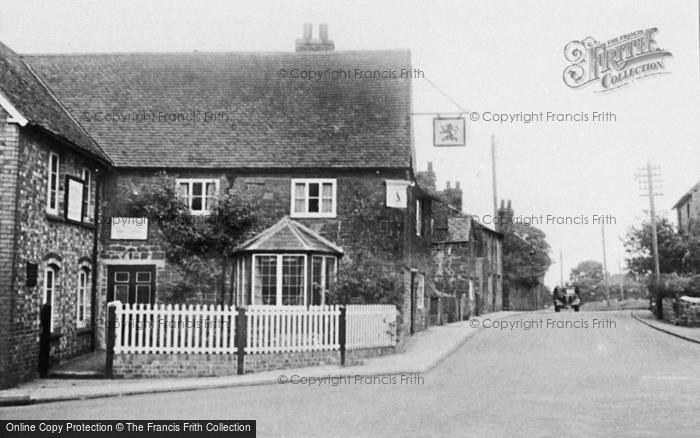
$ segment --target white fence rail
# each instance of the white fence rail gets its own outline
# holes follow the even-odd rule
[[[339,322],[340,310],[338,306],[328,306],[256,306],[252,306],[247,309],[247,331],[246,354],[252,354],[287,352],[325,350],[339,350]]]
[[[196,306],[152,304],[123,304],[117,301],[109,304],[115,308],[114,353],[203,354],[236,354],[236,326],[241,314],[234,306]],[[340,305],[322,306],[251,306],[246,309],[244,323],[246,327],[245,354],[259,354],[308,351],[338,350],[340,346]],[[347,305],[346,310],[346,350],[390,346],[395,345],[397,309],[390,305]]]
[[[229,306],[193,306],[177,305],[123,304],[115,302],[115,314],[116,318],[114,353],[198,353],[223,354],[235,352],[235,331],[237,310]]]
[[[346,346],[347,350],[356,349],[390,346],[394,345],[396,341],[396,333],[397,310],[395,306],[391,305],[348,305],[346,308],[347,333],[346,331]]]

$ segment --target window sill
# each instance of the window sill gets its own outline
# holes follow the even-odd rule
[[[338,216],[334,213],[319,213],[321,214],[313,213],[293,213],[289,215],[291,218],[304,219],[334,219]]]
[[[47,212],[46,213],[46,218],[50,221],[56,222],[83,227],[92,230],[96,229],[96,226],[92,223],[79,222],[65,219],[64,217]]]

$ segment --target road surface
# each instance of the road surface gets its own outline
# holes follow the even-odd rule
[[[425,376],[407,376],[403,384],[388,377],[372,382],[340,382],[334,386],[326,382],[322,385],[286,384],[110,398],[0,409],[0,418],[29,419],[256,419],[259,436],[322,437],[341,436],[445,436],[468,437],[523,436],[531,437],[602,436],[698,436],[700,432],[700,346],[656,331],[636,321],[626,312],[545,312],[521,314],[507,318],[510,328],[484,328]]]

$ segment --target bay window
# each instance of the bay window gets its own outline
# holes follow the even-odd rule
[[[273,305],[306,305],[306,255],[290,255],[276,254],[274,255],[253,255],[253,268],[254,274],[253,278],[254,304]],[[260,302],[255,302],[256,296]]]

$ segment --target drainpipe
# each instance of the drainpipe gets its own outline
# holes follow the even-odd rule
[[[97,288],[98,266],[98,252],[100,229],[99,207],[101,200],[100,194],[102,185],[101,183],[102,175],[99,168],[95,170],[95,190],[94,221],[95,228],[93,234],[92,268],[91,301],[91,325],[92,329],[91,338],[91,344],[90,348],[93,353],[96,349],[97,341],[97,332],[98,328],[96,324],[97,302]]]

